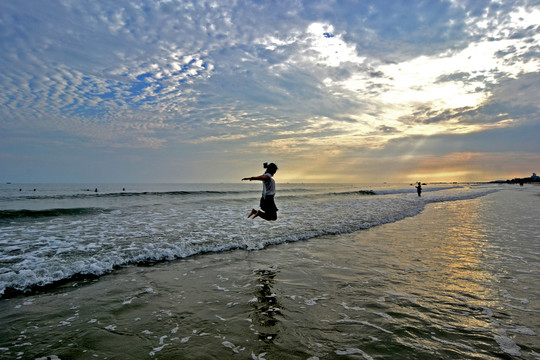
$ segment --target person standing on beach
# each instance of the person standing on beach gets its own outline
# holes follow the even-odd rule
[[[416,187],[418,196],[421,197],[422,187],[421,188],[421,184],[419,181],[418,184]]]
[[[247,218],[252,218],[260,217],[268,221],[275,221],[277,218],[277,212],[278,210],[274,202],[275,188],[275,182],[273,178],[274,175],[278,169],[277,165],[273,163],[268,164],[264,163],[263,167],[267,170],[263,175],[241,179],[243,180],[241,181],[250,180],[248,181],[259,180],[263,182],[263,190],[260,205],[261,210],[252,209]]]

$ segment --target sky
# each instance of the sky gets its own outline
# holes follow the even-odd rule
[[[540,172],[540,0],[341,0],[218,0],[214,1],[138,0],[19,0],[0,0],[0,182],[53,183],[195,182],[210,183],[233,182],[263,173],[262,162],[277,163],[276,182],[402,183],[409,182],[485,181],[523,177]]]

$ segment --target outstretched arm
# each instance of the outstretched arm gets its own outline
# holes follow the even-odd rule
[[[243,178],[242,181],[249,180],[249,181],[258,180],[264,181],[264,180],[268,179],[268,175],[263,175],[259,176],[251,177],[247,178]]]

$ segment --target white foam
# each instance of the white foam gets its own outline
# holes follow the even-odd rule
[[[253,360],[265,360],[266,352],[259,354],[258,355],[252,352],[251,355]],[[318,358],[314,357],[312,357],[308,359],[306,360],[318,360]]]
[[[348,310],[359,311],[363,311],[367,310],[365,308],[357,307],[350,307],[345,303],[341,303],[341,305],[342,305],[344,309]]]
[[[240,346],[236,346],[232,343],[228,341],[223,341],[222,344],[224,347],[229,348],[235,353],[240,353],[240,352],[245,350],[245,348],[243,348]]]
[[[342,356],[353,355],[357,354],[361,355],[364,359],[368,360],[372,360],[374,359],[363,351],[357,348],[346,348],[348,349],[341,350],[337,350],[334,352],[338,355]]]
[[[366,321],[361,321],[360,323],[364,325],[369,326],[386,333],[389,334],[393,334],[392,332],[387,330],[383,328],[370,323]]]
[[[397,321],[391,316],[385,313],[374,313],[392,322],[397,323]]]
[[[158,347],[153,348],[152,350],[149,354],[149,356],[153,357],[157,354],[155,353],[162,351],[165,347],[169,345],[170,344],[164,344]]]
[[[313,306],[317,304],[318,301],[323,300],[327,300],[328,298],[327,299],[328,294],[324,294],[320,297],[317,297],[310,299],[305,300],[304,303],[309,306]]]
[[[217,290],[225,292],[229,292],[230,290],[227,289],[214,284],[214,285],[217,289]]]
[[[188,336],[183,338],[180,340],[181,345],[182,344],[187,343],[190,339],[192,337]]]
[[[137,299],[136,297],[132,297],[132,298],[123,301],[122,305],[126,305],[131,304],[133,300]]]

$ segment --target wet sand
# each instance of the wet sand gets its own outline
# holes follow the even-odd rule
[[[1,300],[0,359],[47,357],[89,359],[252,359],[414,358],[418,359],[491,358],[540,358],[540,277],[538,225],[528,212],[537,208],[538,199],[530,200],[531,193],[537,194],[538,188],[529,193],[512,191],[498,193],[475,199],[428,205],[421,215],[351,234],[325,237],[274,246],[258,251],[233,251],[195,256],[187,259],[141,267],[128,267],[98,279],[69,283],[48,293]],[[506,208],[496,208],[506,202]]]

